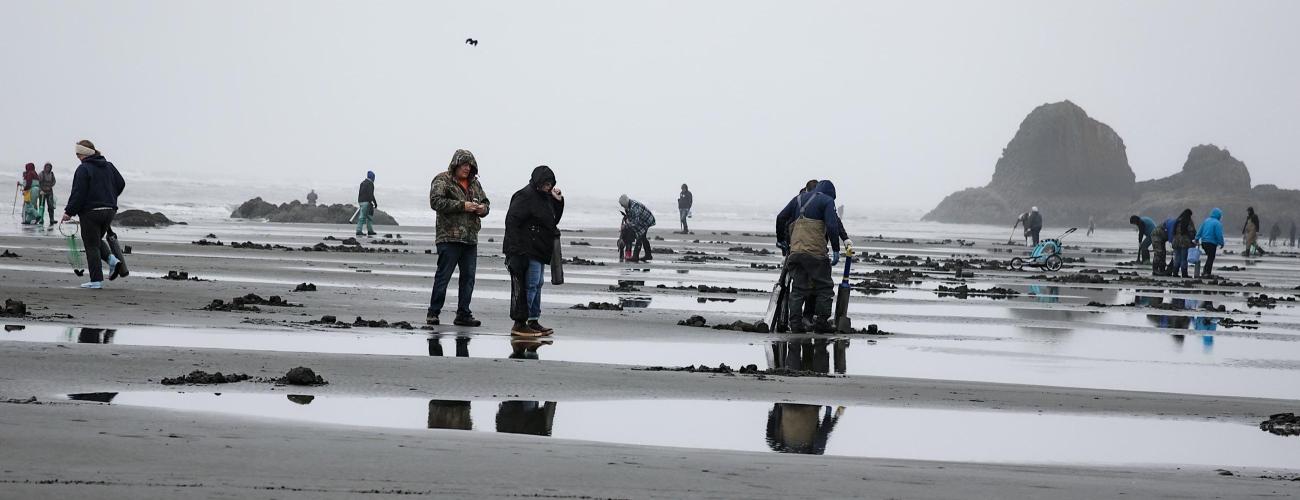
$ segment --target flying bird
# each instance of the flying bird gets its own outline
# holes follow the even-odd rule
[[[478,41],[471,38],[467,38],[465,41],[466,44],[473,46],[477,46],[478,42]]]

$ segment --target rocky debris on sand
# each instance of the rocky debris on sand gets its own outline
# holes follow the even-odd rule
[[[697,303],[719,302],[732,303],[736,302],[737,298],[729,298],[707,297],[696,297]]]
[[[615,304],[602,302],[594,302],[594,301],[587,304],[576,304],[569,309],[582,310],[591,310],[614,311],[623,311],[623,306],[619,304]]]
[[[346,239],[341,244],[331,246],[322,242],[310,247],[302,247],[301,251],[332,252],[359,253],[410,253],[410,251],[405,249],[375,248],[362,247],[358,242],[356,245],[349,245]],[[349,238],[350,241],[355,238]]]
[[[370,241],[371,244],[378,245],[403,246],[409,245],[404,241],[400,240],[386,239],[379,239]]]
[[[1255,320],[1235,320],[1232,318],[1224,318],[1219,321],[1218,325],[1227,328],[1231,328],[1235,327],[1249,329],[1258,329],[1259,321]]]
[[[1277,435],[1286,436],[1300,436],[1300,417],[1292,413],[1282,413],[1272,415],[1265,421],[1260,424],[1259,428],[1264,431]]]
[[[327,384],[328,382],[318,375],[310,368],[300,366],[292,369],[287,372],[285,376],[274,380],[275,383],[285,385],[310,386]]]
[[[5,301],[3,310],[0,310],[0,315],[7,316],[27,316],[27,307],[25,303],[19,300],[13,299],[6,299]]]
[[[713,261],[730,261],[731,259],[725,256],[703,255],[692,255],[688,254],[683,256],[678,262],[689,263],[705,263]]]
[[[1118,248],[1092,248],[1091,251],[1092,253],[1111,254],[1124,254],[1125,250]]]
[[[672,248],[659,246],[654,248],[654,254],[658,255],[659,254],[676,255],[678,252]]]
[[[205,384],[217,384],[234,383],[252,379],[251,376],[244,374],[232,374],[226,375],[220,372],[212,373],[211,374],[200,370],[195,370],[189,374],[173,378],[163,378],[160,382],[164,385]]]
[[[21,256],[8,250],[4,250],[3,253],[0,253],[0,258],[18,258]]]
[[[362,244],[354,237],[349,237],[341,240],[334,236],[330,235],[322,239],[325,241],[339,241],[341,245],[355,246],[359,246]]]
[[[863,280],[855,284],[851,284],[851,289],[865,294],[872,295],[895,292],[898,288],[893,284],[877,280]]]
[[[705,285],[675,286],[669,286],[662,284],[656,285],[656,289],[666,289],[688,291],[697,291],[702,293],[736,294],[741,292],[752,293],[768,293],[767,291],[754,289],[749,289],[729,287],[716,287]]]
[[[883,269],[881,270],[874,270],[868,273],[854,273],[850,276],[871,278],[883,282],[906,285],[909,284],[919,284],[926,275],[922,273],[908,269]]]
[[[1076,273],[1072,274],[1064,274],[1049,276],[1040,274],[1027,277],[1030,280],[1064,283],[1089,284],[1103,284],[1107,282],[1106,278],[1098,274],[1084,273]]]
[[[251,293],[241,297],[235,297],[228,303],[220,299],[214,299],[209,305],[204,307],[205,310],[218,311],[251,311],[255,312],[261,310],[256,306],[295,307],[303,307],[299,304],[292,304],[277,295],[264,298],[258,295]]]
[[[401,240],[399,239],[403,239],[401,234],[386,233],[381,236],[386,239],[391,239],[395,238]]]
[[[291,251],[294,249],[282,245],[260,244],[249,241],[241,243],[237,242],[233,242],[229,245],[231,248],[242,249],[271,250],[276,250]]]
[[[850,333],[859,334],[874,335],[883,336],[888,335],[892,335],[892,333],[879,329],[877,324],[869,324],[867,328],[861,329],[852,329]]]
[[[205,246],[225,246],[221,241],[210,241],[205,238],[197,241],[193,241],[190,243],[194,245]],[[209,237],[216,238],[212,235],[209,235]]]
[[[697,315],[691,315],[688,319],[679,321],[677,324],[680,326],[701,327],[707,327],[707,320],[701,316]]]
[[[338,204],[330,205],[307,205],[296,200],[289,203],[277,205],[267,202],[258,197],[245,202],[231,214],[230,218],[264,219],[270,222],[287,223],[351,224],[352,216],[357,212],[357,207],[353,205]],[[397,221],[392,216],[381,210],[374,210],[372,220],[375,225],[397,225]]]
[[[604,263],[597,262],[585,259],[578,257],[574,257],[570,258],[563,259],[563,264],[582,266],[605,266]]]
[[[568,244],[572,246],[591,246],[591,243],[587,241],[569,241]]]
[[[750,269],[769,270],[780,270],[782,266],[773,264],[759,263],[750,263],[749,267]]]
[[[364,327],[377,328],[394,328],[406,330],[414,330],[415,327],[406,321],[389,322],[383,319],[377,320],[367,320],[358,315],[352,323],[338,321],[336,316],[332,315],[323,315],[321,319],[308,321],[307,324],[328,326],[338,328]]]
[[[638,292],[641,290],[625,281],[620,281],[618,285],[610,285],[607,289],[611,292],[630,293],[634,292]]]
[[[959,286],[951,287],[940,284],[935,292],[941,297],[951,296],[961,299],[965,299],[972,295],[983,296],[996,299],[1002,299],[1014,297],[1020,295],[1020,292],[1011,289],[994,286],[986,289],[971,288],[964,284]]]
[[[753,323],[737,320],[732,323],[713,326],[713,329],[718,330],[737,331],[749,333],[770,333],[770,328],[764,321],[758,321]]]
[[[774,252],[767,248],[757,249],[745,246],[734,246],[728,248],[728,251],[733,252],[737,252],[746,254],[763,256],[772,255]]]
[[[214,234],[214,233],[210,233],[206,235],[205,238],[216,239],[217,239],[217,235]]]
[[[300,283],[295,287],[294,292],[313,292],[317,291],[317,287],[312,283]]]
[[[4,400],[5,403],[12,404],[41,404],[35,396],[31,396],[27,398],[13,398]]]
[[[635,297],[623,296],[619,298],[620,305],[625,308],[648,308],[652,300],[650,297]]]
[[[123,227],[152,227],[167,226],[175,224],[184,224],[172,221],[163,214],[158,212],[152,213],[134,209],[132,210],[126,210],[116,214],[113,218],[113,224]]]
[[[1117,269],[1109,269],[1104,271],[1090,268],[1084,268],[1076,272],[1080,274],[1095,274],[1119,276],[1139,276],[1138,273],[1129,271],[1127,272],[1122,272]]]
[[[716,367],[712,367],[705,365],[689,365],[681,367],[673,367],[653,366],[642,368],[633,368],[634,370],[647,371],[664,371],[698,373],[719,374],[733,376],[737,374],[748,375],[759,375],[760,380],[764,375],[795,377],[817,377],[832,378],[833,375],[804,370],[792,370],[785,368],[770,369],[764,370],[760,369],[754,364],[743,365],[735,370],[723,362]]]
[[[188,272],[185,271],[169,270],[166,276],[162,276],[162,279],[180,281],[207,281],[196,277],[191,277]]]
[[[1266,308],[1271,309],[1275,308],[1278,302],[1295,302],[1296,300],[1294,296],[1281,297],[1271,297],[1265,294],[1260,294],[1259,296],[1253,297],[1247,297],[1247,303],[1248,307]]]

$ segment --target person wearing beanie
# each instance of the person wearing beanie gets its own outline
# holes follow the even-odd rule
[[[40,194],[40,204],[48,215],[48,223],[51,227],[56,224],[55,209],[55,202],[53,194],[53,189],[57,180],[53,171],[51,163],[46,162],[39,176]]]
[[[118,208],[118,198],[125,188],[125,181],[115,166],[104,157],[90,140],[82,140],[75,144],[76,157],[81,161],[74,174],[71,192],[61,220],[66,221],[75,216],[79,217],[90,281],[81,285],[82,289],[102,289],[103,273],[101,266],[101,240],[111,233],[111,225]],[[115,255],[109,259],[115,275],[122,275],[121,270],[126,265]],[[110,246],[116,245],[116,238],[108,240]]]
[[[470,306],[475,285],[478,237],[481,227],[481,220],[490,212],[490,202],[478,179],[478,167],[474,155],[468,150],[458,149],[454,153],[447,169],[437,174],[431,182],[429,202],[436,215],[436,227],[437,268],[425,323],[437,326],[452,273],[459,269],[457,307],[453,325],[476,327],[482,323],[473,317]]]
[[[552,335],[553,330],[539,324],[544,267],[551,262],[560,233],[558,226],[564,212],[564,199],[561,191],[555,188],[556,182],[555,174],[548,166],[542,165],[533,170],[528,184],[513,194],[506,214],[503,250],[511,280],[510,318],[514,321],[510,333],[515,336],[535,337]]]
[[[652,251],[648,237],[648,230],[656,224],[655,216],[645,205],[622,194],[619,199],[619,203],[623,210],[635,236],[635,241],[632,254],[629,262],[647,261],[652,260]],[[641,254],[641,248],[645,249],[644,255]]]
[[[372,237],[377,234],[374,230],[372,222],[374,212],[377,208],[377,201],[374,194],[374,187],[375,173],[368,170],[366,179],[362,181],[359,188],[358,199],[359,209],[356,230],[356,236],[360,236],[367,235]],[[362,232],[363,226],[366,230],[365,234]]]

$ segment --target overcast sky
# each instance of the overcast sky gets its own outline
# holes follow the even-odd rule
[[[534,165],[550,164],[569,193],[671,199],[683,181],[703,200],[784,201],[808,178],[832,178],[855,205],[929,208],[951,191],[987,183],[999,154],[1027,112],[1042,103],[1070,99],[1121,134],[1139,180],[1178,171],[1191,147],[1204,142],[1224,146],[1249,166],[1255,182],[1300,187],[1296,146],[1300,133],[1300,1],[847,2],[689,1],[668,2],[57,1],[0,0],[0,167],[11,169],[28,161],[73,166],[72,142],[90,137],[123,169],[161,177],[246,179],[250,183],[301,179],[306,186],[353,185],[370,168],[379,174],[379,185],[426,185],[459,147],[477,154],[488,190],[502,192],[522,186]]]

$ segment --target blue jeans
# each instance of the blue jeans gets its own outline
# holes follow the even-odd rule
[[[363,224],[367,231],[365,234],[374,234],[375,232],[372,225],[372,219],[374,208],[370,202],[360,202],[359,212],[357,217],[356,232],[358,235],[363,234]]]
[[[1188,276],[1188,248],[1174,248],[1174,261],[1169,272],[1170,276],[1175,276],[1179,275],[1184,276]]]
[[[528,310],[528,320],[536,320],[540,318],[541,308],[541,293],[544,281],[543,276],[543,263],[537,260],[529,259],[528,267],[526,275],[526,279]]]
[[[470,304],[475,284],[477,257],[477,246],[463,243],[441,243],[436,245],[438,256],[436,270],[428,315],[438,316],[445,302],[447,288],[453,272],[459,266],[457,317],[466,317],[471,315]]]

